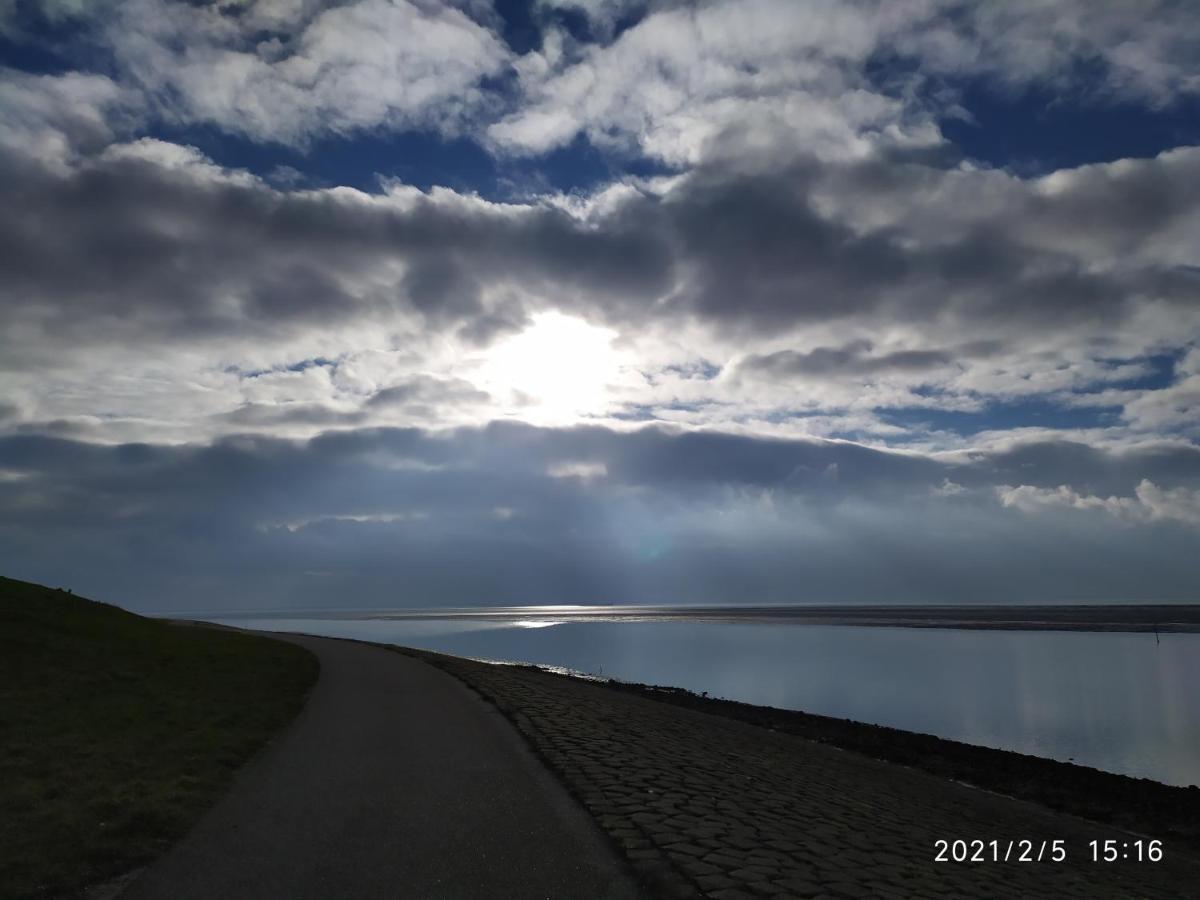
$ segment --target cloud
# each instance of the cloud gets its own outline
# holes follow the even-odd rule
[[[1001,486],[996,489],[998,498],[1004,506],[1017,508],[1029,512],[1048,507],[1066,507],[1083,510],[1102,510],[1117,515],[1135,514],[1138,507],[1137,499],[1113,496],[1106,498],[1082,495],[1065,484],[1053,489],[1039,488],[1028,485],[1015,486]]]
[[[0,147],[40,160],[43,164],[64,167],[81,153],[101,149],[114,139],[117,130],[125,123],[135,121],[139,112],[140,100],[107,76],[72,72],[56,75],[34,75],[10,69],[0,69],[0,114],[4,121],[4,128],[0,130]]]
[[[0,21],[8,32],[36,43],[40,26],[71,24],[75,38],[162,120],[206,124],[253,140],[305,146],[318,138],[375,129],[476,135],[504,154],[543,153],[585,135],[595,146],[689,166],[716,157],[731,159],[800,144],[820,158],[862,157],[880,146],[924,152],[946,149],[935,121],[942,115],[967,115],[957,102],[960,82],[974,78],[1016,92],[1032,86],[1095,104],[1129,102],[1165,106],[1200,92],[1194,64],[1200,31],[1186,3],[1162,0],[1136,5],[1021,0],[998,8],[955,0],[918,0],[910,3],[752,0],[693,3],[620,0],[557,0],[537,3],[532,12],[542,37],[541,47],[518,58],[501,37],[503,21],[487,2],[367,0],[345,3],[257,0],[234,4],[192,4],[160,0],[122,2],[20,4]],[[562,10],[582,14],[595,41],[582,41],[562,25]]]
[[[844,153],[858,146],[857,132],[896,124],[903,112],[895,101],[864,89],[847,70],[863,64],[881,27],[877,19],[848,4],[816,3],[802,7],[777,0],[743,2],[674,6],[652,12],[610,44],[575,47],[558,32],[550,32],[542,51],[532,53],[519,62],[523,100],[513,113],[488,128],[488,137],[499,147],[512,152],[542,152],[570,142],[580,132],[600,146],[632,149],[674,163],[695,163],[701,158],[705,145],[740,124],[757,120],[786,125],[811,147],[827,148],[829,153]],[[613,9],[600,6],[592,21],[612,22]]]
[[[1145,478],[1137,486],[1133,496],[1115,496],[1103,497],[1081,494],[1065,484],[1053,489],[1023,485],[1015,487],[1002,486],[995,489],[1003,506],[1017,508],[1027,512],[1036,512],[1045,508],[1064,507],[1079,510],[1099,510],[1133,521],[1169,520],[1200,525],[1200,491],[1182,487],[1165,490]]]
[[[1197,19],[1184,4],[865,2],[546,0],[532,10],[542,43],[521,57],[504,41],[505,23],[488,2],[272,0],[211,5],[135,0],[128,3],[22,5],[0,25],[14,41],[70,32],[55,54],[96,71],[0,72],[0,378],[0,545],[35,578],[65,560],[126,597],[265,597],[394,596],[396,583],[432,602],[777,598],[872,598],[1194,595],[1200,323],[1200,147],[1025,176],[965,159],[939,129],[973,83],[1069,105],[1171,107],[1195,96]],[[563,162],[568,169],[598,153],[600,169],[671,170],[653,177],[611,175],[589,192],[536,190],[503,200],[384,177],[375,193],[328,185],[305,172],[304,152],[414,132],[479,141],[500,172]],[[215,155],[267,161],[257,173],[226,165],[178,141],[193,128]],[[299,572],[335,573],[315,588]]]
[[[802,143],[822,158],[861,156],[880,140],[928,148],[941,142],[932,115],[956,112],[954,80],[981,76],[1014,92],[1035,85],[1057,93],[1082,92],[1092,102],[1133,101],[1164,105],[1200,91],[1194,63],[1200,31],[1186,4],[1166,0],[1139,6],[1029,0],[997,7],[965,2],[849,3],[746,0],[691,4],[557,3],[584,11],[600,34],[611,34],[619,18],[644,14],[609,43],[579,45],[551,29],[542,48],[517,62],[523,102],[486,132],[493,143],[509,152],[542,153],[584,134],[595,144],[639,153],[677,164],[695,164],[733,142],[742,155],[775,140]],[[901,102],[903,95],[925,97],[924,103]]]
[[[1164,490],[1148,480],[1143,480],[1138,486],[1136,495],[1140,503],[1147,511],[1151,519],[1175,520],[1200,525],[1200,491],[1180,487]]]
[[[486,392],[478,390],[468,382],[460,380],[447,380],[424,376],[419,376],[382,389],[373,394],[367,402],[367,406],[384,406],[405,405],[416,402],[435,404],[440,403],[485,402],[490,398]]]
[[[925,67],[940,74],[976,74],[995,78],[1015,87],[1037,82],[1061,91],[1074,89],[1090,93],[1093,100],[1119,98],[1167,104],[1180,95],[1200,92],[1193,56],[1200,41],[1200,29],[1188,4],[1177,0],[1156,0],[1142,5],[1096,4],[1083,0],[1049,3],[1027,0],[996,6],[952,1],[917,6],[924,14],[896,40],[896,52],[918,56]]]
[[[123,79],[153,99],[159,114],[184,123],[208,123],[258,141],[305,145],[315,137],[377,128],[398,129],[425,128],[451,133],[461,130],[486,100],[480,81],[501,71],[510,52],[493,32],[450,4],[373,0],[327,6],[310,3],[280,4],[260,0],[236,9],[156,0],[134,0],[114,6],[102,30]]]
[[[1175,364],[1176,382],[1163,389],[1130,397],[1125,404],[1124,413],[1133,424],[1142,429],[1195,435],[1200,417],[1200,348],[1193,347]]]
[[[46,577],[147,609],[323,604],[348,590],[360,605],[448,605],[558,601],[735,602],[751,593],[758,601],[1003,599],[1016,593],[1043,598],[1185,596],[1198,586],[1186,547],[1194,543],[1195,505],[1200,478],[1197,448],[1162,447],[1132,455],[1040,444],[958,460],[885,452],[840,442],[777,440],[644,428],[629,433],[594,427],[540,429],[513,423],[439,433],[410,429],[358,429],[296,442],[243,435],[207,444],[106,446],[35,436],[0,438],[0,536],[21,577]],[[1046,478],[1110,484],[1122,495],[1132,489],[1152,513],[1119,521],[1104,508],[1086,506],[1073,529],[996,507],[994,490],[1038,458]],[[301,574],[311,569],[327,573],[318,583]]]
[[[940,349],[918,350],[898,350],[870,356],[872,345],[870,341],[858,340],[837,348],[819,347],[807,352],[785,350],[766,355],[751,355],[739,363],[739,369],[773,377],[860,375],[872,375],[890,372],[921,372],[944,367],[953,363],[956,357],[953,353]]]
[[[349,189],[281,192],[242,172],[223,170],[190,149],[145,138],[132,144],[116,145],[65,174],[41,170],[29,161],[9,157],[0,173],[14,202],[2,227],[8,240],[5,262],[13,316],[29,310],[66,341],[101,328],[115,336],[125,329],[148,330],[162,337],[214,337],[295,323],[326,324],[354,317],[421,320],[453,327],[471,323],[491,305],[480,289],[483,278],[497,295],[507,283],[519,283],[529,297],[576,290],[597,298],[620,293],[631,300],[663,289],[670,262],[659,239],[626,221],[621,227],[589,227],[549,205],[503,206],[446,191],[369,196]],[[56,264],[64,256],[77,261],[70,268]],[[18,214],[17,199],[29,204]]]
[[[536,0],[535,9],[543,14],[561,10],[571,11],[582,15],[587,19],[590,29],[602,39],[610,39],[621,23],[634,24],[650,10],[682,5],[678,0]]]
[[[665,185],[626,184],[576,204],[553,197],[503,204],[441,188],[423,192],[395,183],[378,195],[343,188],[285,189],[216,164],[192,148],[141,138],[50,166],[18,149],[0,157],[0,180],[12,202],[0,213],[2,359],[30,422],[69,421],[100,439],[207,439],[239,424],[302,437],[301,429],[371,424],[458,425],[521,412],[512,395],[483,383],[492,346],[531,326],[534,315],[551,309],[615,331],[621,366],[581,412],[593,416],[641,416],[690,425],[818,434],[896,436],[899,432],[878,410],[940,407],[970,411],[1034,396],[1075,408],[1113,406],[1126,430],[1147,435],[1189,429],[1191,363],[1179,363],[1173,386],[1129,387],[1149,372],[1144,360],[1180,346],[1200,329],[1200,286],[1185,237],[1200,209],[1200,155],[1193,149],[1035,178],[877,156],[840,163],[802,158],[769,173],[706,165]],[[273,413],[239,372],[286,367],[319,356],[342,364]],[[437,402],[362,409],[370,394],[419,375],[472,386]],[[724,375],[699,378],[684,374],[704,363]],[[1146,202],[1144,185],[1170,201]]]

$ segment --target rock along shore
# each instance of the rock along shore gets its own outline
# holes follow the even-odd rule
[[[724,710],[719,715],[693,706],[722,703],[680,694],[667,703],[645,687],[613,686],[548,673],[531,667],[495,665],[419,651],[405,650],[455,675],[503,711],[541,757],[591,813],[628,858],[654,896],[734,898],[757,897],[1181,897],[1200,886],[1200,858],[1185,837],[1133,833],[963,784],[945,777],[821,743]],[[1134,840],[1163,839],[1162,861],[1093,861],[1090,841],[1116,840],[1134,853]],[[983,856],[1010,854],[1010,862],[935,862],[935,841],[984,841]],[[1017,862],[1026,840],[1041,861]],[[1061,841],[1066,861],[1052,862],[1052,841]],[[787,718],[787,711],[764,710]]]

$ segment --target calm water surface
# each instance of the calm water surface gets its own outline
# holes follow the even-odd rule
[[[1180,785],[1200,784],[1200,634],[1163,634],[1158,645],[1153,634],[1119,633],[984,631],[702,622],[482,622],[426,619],[418,621],[273,618],[226,620],[241,627],[331,635],[405,645],[475,657],[550,665],[632,681],[683,687],[722,697],[891,726],[988,746],[1014,750]]]

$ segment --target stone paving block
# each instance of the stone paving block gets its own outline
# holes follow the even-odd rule
[[[741,881],[748,883],[754,881],[775,881],[780,877],[777,869],[758,866],[744,866],[742,867],[728,870],[731,876]]]
[[[705,860],[725,869],[737,868],[741,866],[743,861],[740,857],[730,854],[726,848],[721,851],[713,852],[706,855]]]
[[[699,859],[706,855],[708,849],[683,841],[666,845],[665,849],[674,853],[680,854]]]
[[[704,876],[717,874],[721,871],[714,866],[692,857],[672,853],[668,851],[669,856],[684,874],[694,879]]]
[[[787,892],[779,886],[768,881],[755,881],[744,884],[744,888],[757,896],[766,897],[784,897],[788,896]]]
[[[439,657],[436,662],[500,707],[632,861],[653,897],[836,897],[841,900],[866,896],[976,898],[1003,896],[1176,898],[1200,882],[1200,859],[1175,850],[1158,866],[1096,865],[1086,860],[1088,840],[1118,838],[1120,832],[911,770],[741,722],[534,670]],[[1075,851],[1065,864],[1023,866],[934,864],[934,840],[976,837],[1066,839]]]
[[[842,881],[836,881],[824,885],[825,890],[833,893],[838,896],[849,898],[856,900],[872,896],[872,891],[864,886],[858,884]]]
[[[718,900],[756,900],[755,896],[747,891],[736,888],[727,888],[712,892],[707,895]]]
[[[695,878],[697,884],[701,890],[707,893],[726,888],[737,887],[740,885],[735,880],[725,875],[718,873],[702,875]]]
[[[626,855],[629,859],[636,860],[655,860],[662,861],[663,855],[661,851],[656,848],[650,847],[644,848],[633,848],[626,850]]]

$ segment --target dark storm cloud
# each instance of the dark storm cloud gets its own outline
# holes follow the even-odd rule
[[[438,419],[439,413],[485,404],[491,399],[489,394],[460,379],[448,379],[419,375],[398,382],[375,392],[353,408],[337,408],[320,402],[270,402],[248,403],[217,417],[219,421],[248,429],[272,430],[282,426],[311,426],[319,429],[368,425],[379,412],[397,411],[427,419]]]
[[[277,426],[306,425],[320,428],[363,424],[367,418],[362,410],[344,411],[319,403],[292,402],[288,403],[247,403],[219,417],[221,421],[247,428],[271,429]]]
[[[871,355],[872,343],[866,340],[859,340],[837,347],[820,347],[808,352],[782,351],[764,355],[750,355],[740,362],[738,369],[777,378],[787,378],[797,376],[854,376],[880,374],[891,372],[921,372],[950,365],[958,358],[955,353],[944,350],[907,350]]]
[[[1200,447],[1193,444],[1164,442],[1121,451],[1114,451],[1072,440],[1061,439],[1016,443],[1008,449],[987,452],[973,451],[966,454],[969,463],[954,480],[966,485],[1025,484],[1047,488],[1065,484],[1075,486],[1082,493],[1101,496],[1129,494],[1143,478],[1194,489],[1200,488]]]
[[[392,200],[344,191],[282,192],[242,175],[224,173],[180,148],[145,143],[57,172],[10,154],[0,159],[0,182],[9,201],[0,215],[0,268],[5,272],[3,320],[41,328],[46,341],[104,342],[153,336],[182,339],[417,316],[430,327],[458,328],[483,339],[521,321],[528,305],[573,310],[594,318],[641,323],[697,316],[745,334],[864,315],[910,324],[951,318],[962,332],[974,321],[995,329],[1041,326],[1062,331],[1121,321],[1135,300],[1156,298],[1187,305],[1199,296],[1196,274],[1171,259],[1170,230],[1183,214],[1195,211],[1200,152],[1134,163],[1103,173],[1071,172],[1050,192],[1011,182],[1003,209],[933,240],[899,223],[865,229],[818,210],[813,196],[833,188],[854,202],[919,203],[946,174],[906,162],[891,174],[894,187],[870,202],[865,188],[878,184],[880,162],[835,166],[810,162],[763,174],[698,170],[662,198],[634,194],[583,221],[547,204],[501,207],[443,192]],[[937,364],[943,349],[916,347],[917,355],[878,362],[882,368]],[[1116,267],[1097,265],[1115,247],[1139,248]],[[1160,199],[1144,200],[1138,186],[1150,179]],[[1098,239],[1090,238],[1098,209],[1106,212]]]
[[[279,192],[244,176],[229,177],[191,157],[153,158],[160,148],[152,145],[148,154],[100,158],[67,173],[52,172],[17,156],[0,157],[0,182],[9,201],[0,217],[0,267],[5,271],[3,316],[36,321],[50,340],[87,342],[135,338],[138,334],[183,339],[389,317],[406,311],[420,313],[429,324],[473,324],[484,312],[478,298],[481,278],[494,288],[513,283],[537,294],[603,301],[614,296],[645,304],[668,287],[672,262],[661,237],[625,223],[622,229],[588,227],[550,206],[499,209],[468,200],[417,197],[405,205],[349,192]]]
[[[779,488],[790,491],[820,491],[923,490],[949,477],[1002,480],[1041,454],[1038,476],[1052,484],[1068,470],[1079,475],[1100,469],[1110,455],[1073,444],[1009,452],[1015,456],[980,454],[964,466],[837,442],[769,440],[701,432],[674,433],[652,427],[627,434],[590,426],[554,430],[498,423],[479,429],[463,429],[447,435],[413,429],[386,429],[330,432],[304,443],[250,436],[225,439],[208,446],[98,445],[34,436],[0,438],[0,465],[23,477],[9,484],[10,497],[26,497],[28,507],[51,516],[54,508],[40,490],[95,492],[91,515],[105,517],[112,503],[162,499],[164,512],[186,517],[216,498],[266,518],[392,511],[397,503],[415,503],[433,514],[517,500],[536,483],[540,494],[560,481],[546,474],[557,464],[587,462],[604,465],[606,485],[638,489],[694,491],[730,487]],[[365,470],[379,470],[370,482],[355,483]],[[1190,455],[1193,471],[1200,460],[1197,450]],[[288,490],[292,485],[307,485],[307,493]],[[381,481],[391,483],[391,491],[379,492]],[[1144,471],[1134,464],[1127,480]]]
[[[1060,226],[1072,230],[1078,230],[1080,223],[1090,223],[1096,240],[1105,242],[1113,249],[1134,250],[1147,238],[1194,212],[1200,200],[1200,184],[1195,177],[1200,168],[1193,150],[1183,149],[1164,154],[1154,165],[1138,164],[1085,166],[1071,175],[1065,190],[1039,194],[1029,199],[1028,214],[1051,228]]]
[[[749,589],[758,600],[927,598],[964,590],[991,598],[1017,588],[1092,598],[1130,590],[1180,592],[1197,588],[1195,571],[1182,550],[1195,531],[1172,521],[1130,526],[1104,515],[1073,520],[1072,527],[999,506],[993,488],[1004,484],[1072,484],[1129,496],[1143,478],[1168,489],[1200,489],[1200,448],[1166,445],[1129,453],[1106,452],[1080,445],[1040,443],[954,460],[923,458],[835,442],[779,441],[648,428],[627,434],[599,428],[544,429],[508,424],[439,434],[406,428],[333,432],[303,443],[246,436],[202,446],[94,445],[40,436],[0,439],[0,530],[15,575],[48,578],[148,608],[222,608],[330,601],[331,591],[354,590],[355,605],[610,601],[740,600]],[[565,474],[564,464],[584,462],[590,475]],[[903,571],[902,586],[887,583]]]
[[[839,317],[871,310],[884,301],[884,286],[903,282],[912,272],[909,257],[886,235],[857,235],[843,224],[823,218],[811,208],[808,191],[814,175],[807,167],[785,172],[731,178],[718,173],[694,175],[680,191],[669,198],[666,207],[684,259],[693,273],[687,291],[678,300],[704,315],[765,327],[776,327],[797,321]]]
[[[379,390],[369,398],[366,405],[372,407],[383,407],[410,404],[416,402],[426,404],[477,402],[482,403],[489,399],[489,394],[460,379],[441,379],[428,376],[417,376],[401,383]]]
[[[469,319],[484,312],[480,299],[481,283],[453,259],[432,255],[416,261],[408,271],[402,283],[402,289],[415,307],[427,316],[435,319],[444,318],[455,320]]]
[[[678,243],[681,270],[690,274],[685,289],[676,293],[673,304],[745,331],[765,332],[800,323],[864,316],[907,323],[934,322],[948,317],[963,326],[1047,327],[1069,334],[1074,328],[1119,321],[1131,313],[1133,301],[1156,298],[1187,305],[1200,301],[1200,285],[1188,270],[1154,248],[1185,214],[1196,215],[1200,199],[1192,184],[1200,172],[1200,152],[1187,150],[1156,159],[1062,173],[1052,189],[1008,179],[1002,201],[983,202],[977,212],[952,200],[930,201],[944,187],[973,177],[933,167],[881,158],[846,164],[820,164],[810,161],[770,172],[735,175],[700,170],[664,201],[671,233]],[[850,208],[886,209],[889,204],[922,217],[961,223],[931,240],[903,218],[870,228],[857,227],[817,208],[816,197],[825,195]],[[1138,192],[1143,180],[1159,186],[1179,183],[1178,194],[1168,202],[1145,201]],[[994,176],[978,173],[979,189],[994,190]],[[885,173],[889,190],[876,192]]]

